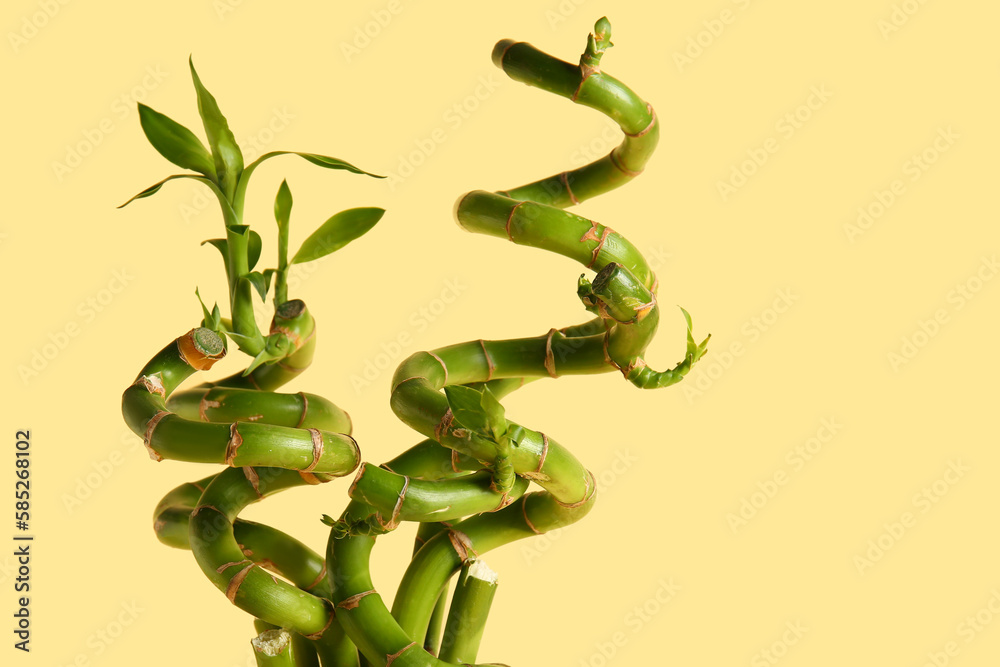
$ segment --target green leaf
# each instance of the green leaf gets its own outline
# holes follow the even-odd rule
[[[270,274],[266,272],[264,274],[255,271],[247,274],[247,278],[248,278],[259,295],[262,301],[266,300],[266,295],[269,290],[270,282]]]
[[[199,139],[187,128],[166,116],[139,102],[138,108],[141,127],[153,147],[164,157],[177,166],[199,172],[215,180],[216,172],[212,156]]]
[[[225,117],[221,112],[214,97],[203,85],[196,71],[191,57],[189,61],[192,78],[197,94],[199,112],[202,118],[214,159],[215,169],[220,186],[231,200],[244,167],[242,154]]]
[[[489,421],[482,406],[483,392],[468,386],[458,385],[451,385],[444,388],[445,393],[455,421],[461,426],[465,428],[487,436],[491,433]]]
[[[265,363],[272,362],[281,357],[278,357],[269,352],[268,350],[264,349],[256,356],[247,368],[243,371],[242,375],[246,376],[253,372],[256,368]]]
[[[224,330],[221,321],[221,313],[216,303],[210,313],[203,301],[197,288],[196,289],[196,295],[202,308],[204,317],[202,325],[203,326],[221,334]]]
[[[307,238],[291,261],[292,264],[312,261],[329,254],[341,248],[351,241],[361,236],[372,228],[381,218],[384,214],[384,209],[371,207],[349,209],[336,214],[327,220],[323,225]]]
[[[248,251],[248,269],[251,270],[255,267],[260,257],[262,250],[262,239],[258,233],[252,230],[248,230],[249,235],[247,253]]]
[[[229,273],[228,244],[227,239],[211,239],[201,242],[200,246],[208,243],[217,248],[221,254],[226,268],[227,276]]]
[[[178,174],[172,175],[149,187],[134,196],[116,208],[123,208],[133,201],[138,199],[145,198],[154,194],[160,190],[164,184],[171,180],[182,178],[188,178],[206,183],[213,187],[214,185],[211,181],[203,176],[198,176],[191,174]]]
[[[490,431],[495,441],[500,442],[507,430],[507,422],[505,418],[505,410],[498,400],[488,387],[484,387],[482,394],[481,405],[486,417]]]
[[[279,230],[286,228],[289,223],[291,210],[293,202],[291,192],[286,180],[283,180],[276,196],[274,206],[274,214]]]
[[[341,159],[312,153],[293,151],[274,151],[266,153],[253,162],[248,169],[255,167],[265,160],[281,155],[296,155],[301,157],[311,163],[318,166],[329,169],[334,169],[345,170],[353,173],[367,175],[376,178],[385,178],[385,176],[374,174],[363,170]]]

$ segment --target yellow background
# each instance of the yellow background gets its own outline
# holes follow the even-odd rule
[[[466,190],[506,188],[574,166],[613,147],[619,137],[600,114],[507,80],[488,58],[494,42],[507,36],[575,61],[596,18],[610,15],[615,45],[602,64],[655,106],[662,124],[661,147],[641,179],[575,209],[620,231],[642,250],[659,253],[661,330],[647,357],[656,368],[673,365],[683,351],[682,305],[693,314],[696,335],[713,334],[709,355],[681,386],[643,393],[612,375],[536,383],[506,401],[509,416],[567,444],[603,481],[599,502],[587,520],[551,536],[509,546],[486,557],[502,578],[479,659],[519,665],[766,665],[810,665],[995,665],[1000,657],[996,333],[1000,280],[992,280],[1000,236],[997,230],[998,6],[983,2],[796,2],[789,0],[653,4],[639,1],[266,3],[260,0],[151,3],[14,1],[4,4],[5,209],[0,246],[6,301],[3,392],[4,488],[12,489],[14,430],[32,429],[32,653],[16,652],[5,628],[4,665],[250,665],[251,622],[206,581],[189,554],[160,546],[150,527],[151,510],[167,489],[211,473],[211,466],[151,461],[120,419],[119,394],[153,352],[200,321],[195,286],[209,301],[224,298],[224,277],[216,251],[198,242],[221,235],[221,218],[194,183],[179,181],[119,212],[114,206],[177,169],[157,155],[139,131],[136,98],[203,134],[185,61],[190,53],[241,142],[335,155],[382,174],[421,162],[396,186],[282,157],[260,168],[251,187],[247,219],[265,238],[264,262],[274,263],[273,195],[284,176],[293,188],[292,245],[337,209],[375,204],[389,211],[373,232],[303,275],[290,293],[309,302],[321,326],[317,361],[291,388],[324,394],[351,412],[365,460],[381,462],[420,439],[390,414],[387,370],[361,387],[364,365],[468,339],[535,335],[582,319],[574,288],[579,268],[561,257],[462,232],[451,220],[451,204]],[[246,512],[324,549],[321,513],[339,514],[346,500],[347,481],[288,492]],[[373,565],[376,584],[388,599],[402,570],[413,529],[381,539]],[[0,606],[8,628],[15,603],[13,557],[0,555]],[[879,197],[890,204],[866,228],[849,233],[861,207],[879,213]],[[735,169],[753,173],[725,199],[718,190]],[[759,505],[744,525],[731,522],[744,501]],[[35,376],[23,372],[45,349],[52,355]],[[69,171],[57,168],[71,151],[88,153]],[[799,466],[795,449],[812,445],[815,455]],[[443,304],[449,283],[459,296]]]

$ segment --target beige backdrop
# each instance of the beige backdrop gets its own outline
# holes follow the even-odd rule
[[[251,666],[251,621],[208,583],[189,554],[160,546],[149,527],[152,508],[168,488],[211,473],[211,466],[151,461],[121,421],[118,397],[148,357],[200,320],[194,287],[212,301],[225,295],[217,252],[198,242],[221,235],[221,217],[196,184],[180,181],[121,211],[114,206],[176,169],[155,153],[140,131],[134,102],[147,103],[201,133],[186,60],[191,54],[249,157],[284,148],[331,154],[394,177],[390,183],[316,168],[293,157],[270,162],[256,175],[246,210],[273,258],[272,196],[284,176],[294,190],[293,247],[330,213],[350,206],[379,205],[389,212],[369,236],[295,277],[290,293],[309,301],[322,329],[316,365],[292,387],[326,395],[350,411],[366,461],[384,461],[419,439],[391,415],[387,402],[391,369],[412,352],[470,339],[534,335],[583,318],[574,289],[579,268],[561,257],[462,232],[451,220],[452,202],[467,189],[510,187],[607,153],[620,136],[601,115],[507,80],[488,58],[494,42],[509,36],[575,61],[596,18],[611,16],[615,44],[602,65],[654,104],[663,123],[660,150],[640,180],[576,209],[626,234],[658,266],[664,317],[648,358],[657,368],[672,365],[684,350],[680,303],[693,314],[696,334],[712,333],[710,353],[681,386],[645,393],[610,375],[537,383],[507,400],[508,415],[569,445],[601,480],[600,501],[584,523],[488,555],[501,583],[479,659],[519,665],[995,665],[1000,651],[1000,596],[996,419],[998,264],[998,5],[983,2],[730,0],[673,3],[573,1],[288,3],[224,0],[164,4],[17,0],[4,5],[5,207],[0,246],[7,297],[3,429],[6,488],[13,490],[14,431],[29,427],[32,435],[32,653],[16,651],[8,629],[3,664]],[[339,514],[346,500],[347,481],[288,492],[246,512],[324,549],[321,513]],[[374,564],[376,584],[388,599],[403,568],[413,529],[381,539]],[[12,546],[0,549],[0,608],[11,626],[16,565]],[[9,525],[1,539],[13,545],[13,493],[5,492]]]

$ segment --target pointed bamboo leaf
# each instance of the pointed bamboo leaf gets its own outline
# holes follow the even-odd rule
[[[291,261],[292,264],[312,261],[329,254],[341,248],[351,241],[361,236],[368,231],[380,220],[384,213],[384,209],[372,207],[360,207],[346,210],[336,214],[327,220],[323,225],[307,238]]]
[[[155,149],[164,157],[177,166],[199,172],[215,180],[216,172],[212,156],[197,136],[187,128],[166,116],[141,103],[138,103],[139,119],[144,133]]]
[[[489,436],[491,434],[489,421],[482,406],[483,392],[470,387],[459,385],[451,385],[444,388],[445,393],[455,421],[464,428]]]
[[[385,178],[385,176],[374,174],[363,170],[350,163],[338,158],[305,152],[291,151],[279,150],[281,151],[272,151],[264,154],[247,167],[248,172],[264,161],[273,157],[284,155],[296,155],[301,157],[311,163],[324,168],[331,169],[345,170],[357,174],[367,175],[376,178]]]
[[[208,310],[200,296],[199,289],[196,287],[195,293],[203,310],[204,322],[203,326],[209,327],[210,328],[208,323],[212,321],[212,313]]]
[[[489,431],[492,435],[495,441],[500,442],[507,430],[507,422],[505,418],[505,411],[503,407],[488,387],[484,387],[482,394],[481,407],[486,417],[489,427]]]
[[[274,361],[279,358],[265,349],[260,352],[253,360],[247,368],[243,371],[242,375],[246,376],[253,372],[257,368],[263,364]]]
[[[274,213],[276,221],[280,230],[285,228],[289,223],[291,210],[293,202],[291,192],[286,180],[283,180],[276,196],[274,206]]]
[[[266,272],[264,274],[255,271],[248,274],[247,275],[262,301],[266,301],[266,295],[269,290],[270,284],[270,274]]]
[[[193,174],[176,174],[168,177],[138,193],[116,208],[123,208],[133,201],[138,199],[145,198],[154,194],[160,190],[164,184],[171,180],[183,178],[188,178],[206,183],[211,186],[214,185],[210,180],[203,176],[197,176]]]
[[[189,62],[192,78],[197,94],[199,112],[202,118],[214,160],[217,179],[224,192],[231,198],[235,190],[244,166],[242,154],[225,117],[221,112],[214,97],[203,85],[190,58]]]
[[[201,242],[200,246],[208,243],[217,248],[221,254],[226,268],[227,276],[229,272],[228,243],[226,239],[211,239]]]
[[[262,251],[262,240],[259,234],[252,230],[248,230],[249,237],[248,240],[248,269],[252,271],[259,259]]]

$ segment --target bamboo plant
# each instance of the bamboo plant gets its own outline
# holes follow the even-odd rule
[[[662,388],[680,381],[705,353],[708,339],[696,343],[687,311],[686,355],[673,369],[655,372],[643,358],[658,326],[657,280],[648,263],[630,242],[607,226],[563,210],[625,184],[641,173],[656,146],[659,129],[653,108],[599,66],[612,37],[609,21],[599,19],[578,64],[561,61],[525,43],[503,40],[494,47],[493,60],[509,77],[603,112],[621,127],[625,139],[608,155],[582,167],[508,190],[470,192],[459,198],[454,214],[462,228],[570,256],[596,275],[577,279],[577,297],[592,317],[584,322],[523,339],[470,341],[412,355],[398,367],[392,381],[390,403],[395,415],[426,438],[380,466],[363,463],[345,412],[317,395],[274,393],[308,366],[314,353],[316,323],[301,300],[287,300],[285,281],[289,264],[318,258],[366,232],[381,216],[381,209],[352,209],[332,217],[288,260],[287,233],[291,196],[284,182],[275,201],[280,247],[276,268],[254,272],[261,241],[241,220],[247,177],[268,154],[245,168],[225,119],[191,67],[211,151],[190,132],[162,115],[140,106],[143,129],[156,149],[175,164],[198,173],[172,176],[135,196],[149,196],[170,178],[190,177],[209,185],[222,205],[227,237],[211,241],[223,253],[229,285],[231,318],[202,306],[202,324],[168,345],[143,368],[122,399],[126,423],[144,439],[152,457],[224,464],[223,471],[169,491],[154,511],[154,527],[161,542],[191,550],[206,576],[237,606],[256,617],[253,643],[259,665],[424,667],[475,662],[498,578],[481,558],[488,550],[576,522],[591,510],[597,493],[594,477],[570,451],[548,435],[508,419],[500,399],[532,380],[615,371],[640,388]],[[322,515],[330,534],[325,558],[279,530],[238,518],[245,506],[286,488],[328,481],[356,470],[347,507],[337,518]],[[378,537],[391,532],[404,521],[419,522],[414,554],[390,605],[371,583],[370,556]],[[178,386],[198,370],[206,370],[226,352],[228,338],[252,358],[243,372],[178,393]],[[276,277],[274,319],[265,337],[252,321],[252,294],[267,295],[271,277]],[[318,166],[367,173],[339,159],[298,153]],[[451,578],[459,575],[449,608],[446,595]]]

